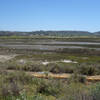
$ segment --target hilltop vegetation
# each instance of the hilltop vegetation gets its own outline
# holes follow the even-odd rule
[[[89,36],[96,35],[100,35],[100,34],[88,32],[89,31],[37,31],[27,32],[23,32],[9,31],[0,31],[0,36],[10,36],[14,35],[19,36],[25,36],[36,35],[49,36]]]

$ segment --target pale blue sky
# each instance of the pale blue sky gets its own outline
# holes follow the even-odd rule
[[[43,30],[75,30],[94,31],[100,31],[100,0],[0,0],[0,30],[20,31],[26,31]]]

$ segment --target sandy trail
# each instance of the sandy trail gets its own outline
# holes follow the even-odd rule
[[[61,74],[48,73],[44,72],[26,72],[25,70],[25,73],[34,77],[41,78],[49,78],[62,79],[69,79],[70,78],[72,74],[63,73]],[[100,81],[100,75],[95,75],[97,76],[85,76],[87,81],[91,82],[95,82]],[[15,70],[6,70],[6,72],[18,72]]]

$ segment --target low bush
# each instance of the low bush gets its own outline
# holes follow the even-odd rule
[[[44,95],[49,95],[56,96],[61,93],[61,85],[59,84],[60,83],[53,80],[51,80],[47,81],[49,80],[46,80],[42,79],[44,80],[40,79],[40,82],[38,79],[37,86],[37,93],[46,94]]]
[[[98,83],[92,88],[91,95],[93,96],[93,100],[100,100],[100,83]]]
[[[86,77],[82,75],[76,73],[74,74],[68,79],[68,83],[86,83]]]
[[[77,72],[83,75],[91,75],[89,76],[93,75],[96,75],[98,72],[97,67],[96,67],[92,65],[84,64],[82,64],[78,66],[76,70],[77,70]]]

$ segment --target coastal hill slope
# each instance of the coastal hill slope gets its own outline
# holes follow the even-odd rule
[[[92,33],[87,31],[37,31],[27,32],[13,31],[0,31],[0,36],[14,36],[12,35],[20,36],[24,36],[37,35],[42,35],[46,36],[44,35],[49,36],[87,36],[96,35],[100,35],[100,32],[96,32]]]

